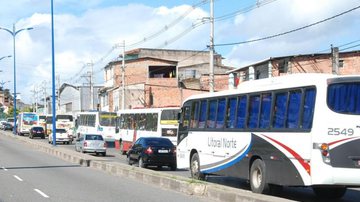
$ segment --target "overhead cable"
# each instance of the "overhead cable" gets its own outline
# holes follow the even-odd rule
[[[244,41],[238,42],[228,43],[216,44],[213,46],[226,46],[243,44],[255,42],[265,40],[274,38],[285,35],[302,30],[316,25],[320,24],[338,17],[353,11],[359,9],[360,7],[360,6],[358,6],[353,8],[338,14],[328,18],[310,24],[305,26],[288,31],[277,34],[272,35],[256,39]]]

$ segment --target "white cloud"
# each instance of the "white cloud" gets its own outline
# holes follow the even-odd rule
[[[175,26],[169,28],[166,32],[162,32],[152,38],[150,37],[193,7],[186,5],[181,5],[169,8],[165,6],[155,7],[132,3],[124,6],[104,6],[105,0],[78,1],[70,0],[56,2],[55,23],[55,31],[56,71],[62,79],[77,78],[71,81],[78,80],[82,74],[76,75],[85,63],[98,62],[94,67],[94,71],[98,72],[96,81],[101,82],[103,74],[101,70],[107,63],[121,53],[121,48],[107,54],[115,44],[125,41],[127,50],[141,47],[203,50],[209,43],[209,25],[205,24],[191,31],[192,25],[205,17],[210,16],[208,12],[200,8],[194,10]],[[219,44],[224,43],[245,41],[283,32],[315,22],[342,12],[358,5],[358,0],[279,0],[228,20],[216,23],[215,30],[215,43]],[[17,1],[4,1],[0,9],[0,26],[11,26],[14,21],[18,29],[31,26],[35,29],[19,34],[16,39],[17,45],[18,90],[23,94],[22,98],[29,102],[31,97],[29,91],[33,84],[51,80],[51,33],[49,8],[50,2],[44,4],[43,0],[21,0]],[[299,32],[259,42],[225,47],[216,47],[216,51],[227,59],[223,62],[232,66],[239,65],[244,65],[270,57],[293,54],[309,53],[329,47],[331,43],[340,43],[358,39],[359,33],[359,10]],[[0,32],[0,39],[3,43],[0,52],[0,56],[12,54],[12,42],[10,34]],[[0,66],[5,64],[7,77],[0,77],[1,81],[12,77],[12,62],[9,58],[0,62]],[[239,8],[229,5],[229,13]],[[131,46],[136,42],[140,42],[144,39],[143,43]],[[171,44],[164,46],[166,42]]]

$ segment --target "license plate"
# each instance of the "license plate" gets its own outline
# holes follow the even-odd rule
[[[158,150],[158,153],[169,153],[169,151],[167,150]]]

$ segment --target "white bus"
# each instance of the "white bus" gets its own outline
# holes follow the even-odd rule
[[[39,117],[36,113],[28,112],[25,112],[18,114],[17,123],[17,129],[16,127],[17,133],[18,135],[22,136],[25,134],[29,134],[32,126],[40,124],[39,123]]]
[[[64,129],[68,131],[69,130],[73,128],[74,127],[74,123],[73,116],[70,114],[56,114],[56,128],[59,129]]]
[[[170,107],[165,108],[151,108],[135,109],[119,110],[118,113],[117,131],[115,139],[116,139],[116,144],[119,144],[119,146],[121,153],[125,154],[133,143],[140,137],[164,137],[169,138],[176,146],[176,138],[178,123],[178,118],[177,118],[180,108]]]
[[[192,96],[183,102],[178,133],[177,158],[177,168],[189,168],[193,178],[202,179],[207,175],[218,175],[242,178],[250,181],[251,190],[256,193],[267,193],[281,190],[282,186],[311,186],[316,194],[322,197],[329,197],[338,198],[344,195],[347,187],[360,187],[360,76],[339,76],[324,74],[295,74],[293,75],[244,82],[235,90]]]
[[[115,140],[115,133],[116,113],[114,112],[88,111],[90,112],[79,112],[76,117],[76,121],[75,124],[77,137],[80,137],[80,135],[86,133],[97,134],[101,134],[106,142],[114,142]]]

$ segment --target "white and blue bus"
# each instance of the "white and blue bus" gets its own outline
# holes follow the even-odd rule
[[[91,111],[90,111],[86,112],[79,112],[76,116],[76,120],[75,124],[76,132],[77,137],[78,137],[82,134],[86,133],[89,134],[89,133],[94,134],[100,134],[102,135],[104,140],[107,142],[114,144],[115,138],[115,127],[117,114],[114,112]]]
[[[241,178],[249,180],[252,191],[256,193],[268,193],[284,186],[310,186],[318,196],[338,198],[344,195],[348,187],[360,187],[360,128],[360,75],[354,76],[340,76],[325,74],[296,74],[286,76],[244,82],[238,86],[238,89],[192,96],[183,102],[178,132],[177,159],[177,167],[189,169],[193,178],[202,179],[207,175],[217,175]]]

